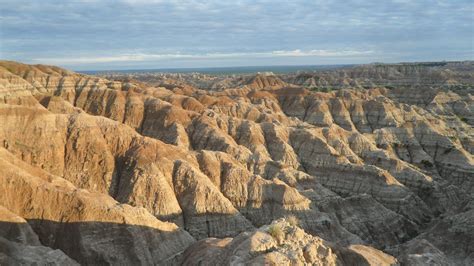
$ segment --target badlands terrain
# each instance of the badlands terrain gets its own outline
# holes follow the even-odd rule
[[[456,62],[364,65],[325,71],[285,74],[261,73],[249,75],[172,74],[158,73],[84,75],[56,67],[0,61],[0,264],[97,265],[394,265],[474,265],[474,62]]]

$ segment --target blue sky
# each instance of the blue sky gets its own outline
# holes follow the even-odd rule
[[[207,1],[183,0],[73,0],[0,0],[0,58],[30,63],[52,64],[78,70],[233,66],[321,64],[449,60],[474,60],[474,0],[352,0],[341,1],[301,0],[274,1],[262,0]]]

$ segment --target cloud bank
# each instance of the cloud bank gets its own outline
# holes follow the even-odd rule
[[[280,57],[348,57],[368,55],[373,53],[373,51],[366,51],[344,50],[337,51],[333,50],[315,50],[303,51],[299,49],[295,49],[297,50],[287,51],[282,50],[269,52],[225,53],[188,54],[177,53],[171,54],[146,54],[142,53],[134,54],[127,54],[111,56],[83,57],[35,58],[31,60],[35,62],[41,62],[51,64],[64,64],[68,65],[75,64],[85,64],[120,62],[135,62],[154,61],[170,59],[194,59],[198,60],[215,59],[238,58],[257,58]]]
[[[470,0],[419,0],[415,1],[397,0],[351,0],[341,1],[303,0],[285,1],[273,0],[200,1],[194,0],[48,0],[37,1],[15,0],[0,0],[0,58],[33,63],[54,63],[71,68],[124,67],[140,67],[140,63],[158,67],[182,67],[287,64],[363,63],[377,61],[455,60],[474,59],[474,2]]]

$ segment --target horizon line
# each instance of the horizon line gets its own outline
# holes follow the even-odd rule
[[[96,69],[83,69],[65,68],[79,73],[84,72],[113,72],[136,71],[149,71],[166,70],[164,71],[173,70],[197,70],[216,69],[245,68],[254,68],[277,67],[320,67],[343,66],[355,66],[362,65],[385,64],[405,64],[428,63],[438,63],[443,62],[447,63],[466,62],[473,62],[474,59],[466,59],[462,60],[438,60],[416,61],[404,61],[388,62],[378,61],[367,63],[351,63],[329,64],[284,64],[262,65],[241,65],[219,66],[188,67],[167,67],[145,68],[132,68],[102,69],[104,70]],[[41,64],[32,64],[35,65],[43,65]]]

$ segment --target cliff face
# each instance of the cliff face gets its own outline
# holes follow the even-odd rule
[[[463,62],[443,62],[421,63],[378,64],[361,65],[353,67],[348,67],[336,70],[283,75],[283,79],[287,82],[292,84],[313,87],[322,87],[343,88],[383,86],[391,87],[396,86],[423,86],[428,87],[432,86],[437,87],[451,85],[461,85],[472,84],[474,81],[474,74],[472,71],[474,64],[471,60]]]
[[[463,93],[470,88],[472,95],[472,85],[474,81],[474,61],[459,61],[457,62],[431,62],[382,64],[378,63],[362,65],[321,68],[316,68],[312,71],[308,70],[294,73],[283,73],[275,74],[271,72],[266,72],[254,74],[221,74],[215,75],[199,73],[171,73],[149,72],[135,73],[126,75],[118,73],[102,73],[104,77],[111,79],[128,80],[132,77],[134,80],[144,82],[150,85],[168,87],[191,86],[196,88],[216,90],[225,90],[231,88],[241,88],[245,86],[261,89],[282,86],[300,86],[319,91],[330,91],[336,89],[344,89],[384,87],[390,88],[405,87],[415,87],[419,90],[431,90],[435,88],[446,87],[459,93]]]
[[[439,262],[473,262],[472,253],[461,248],[474,238],[467,225],[472,217],[472,198],[474,194],[473,100],[471,94],[440,91],[412,92],[382,89],[360,90],[341,90],[328,93],[317,93],[293,86],[272,75],[259,75],[252,79],[244,79],[245,86],[216,91],[199,89],[188,85],[158,87],[136,82],[122,82],[78,74],[50,66],[35,66],[3,61],[0,65],[0,216],[5,223],[0,228],[0,238],[9,248],[0,252],[0,262],[10,263],[41,258],[61,264],[129,263],[144,264],[194,263],[192,256],[215,254],[216,263],[230,263],[235,254],[240,262],[292,261],[292,254],[299,254],[296,261],[351,264],[362,258],[365,263],[384,264],[396,263],[396,259],[376,249],[388,252],[403,261],[415,260],[434,248]],[[274,243],[277,251],[254,257],[255,246],[241,250],[243,242],[265,242],[261,227],[287,215],[295,216],[306,234],[282,224],[285,230],[299,232],[289,242],[302,238],[305,245],[289,250]],[[458,241],[450,228],[463,235],[463,241]],[[316,246],[305,253],[305,246],[314,242]],[[28,250],[28,256],[17,256],[21,250]],[[448,241],[439,242],[437,237],[446,237]],[[181,256],[186,249],[187,259]]]
[[[234,238],[219,239],[211,238],[199,241],[185,251],[183,264],[210,265],[303,265],[342,265],[346,264],[361,265],[396,265],[398,261],[393,257],[370,247],[359,245],[351,245],[347,247],[334,246],[320,238],[308,234],[298,227],[297,221],[293,217],[274,221],[271,225],[264,226],[253,231],[241,233]]]

